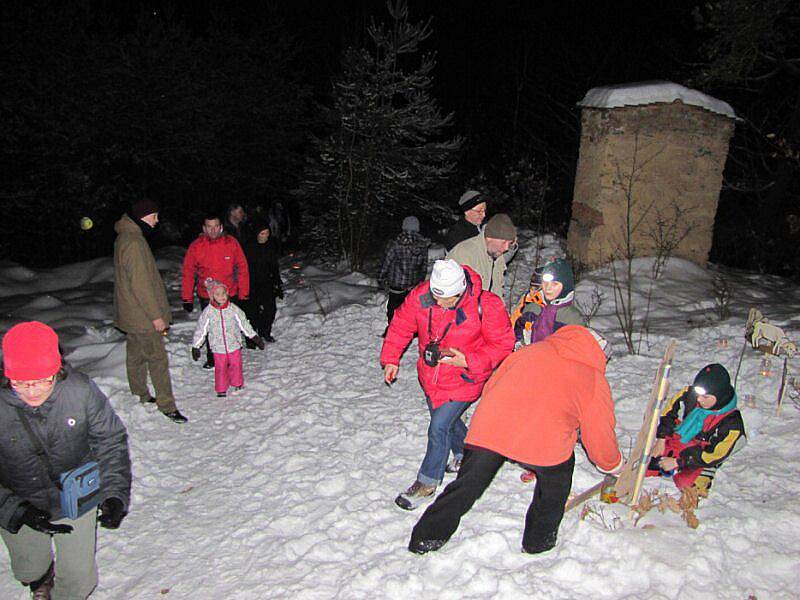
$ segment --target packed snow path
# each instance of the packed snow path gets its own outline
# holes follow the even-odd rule
[[[19,285],[0,304],[3,331],[20,318],[38,318],[58,325],[72,359],[93,375],[129,428],[134,475],[131,512],[117,532],[98,529],[99,599],[146,598],[490,598],[700,598],[712,595],[723,598],[793,598],[800,585],[800,555],[796,501],[800,491],[796,453],[800,412],[790,400],[776,418],[777,375],[759,376],[760,354],[746,350],[738,391],[756,396],[756,407],[742,406],[750,443],[720,470],[710,498],[700,505],[700,529],[689,530],[676,514],[648,514],[649,529],[625,523],[615,531],[596,521],[580,521],[578,510],[565,516],[556,549],[537,558],[519,553],[523,519],[533,488],[519,482],[519,469],[507,464],[443,550],[420,557],[405,550],[410,531],[420,513],[400,511],[392,498],[412,482],[424,451],[428,415],[415,375],[416,342],[412,342],[402,364],[399,380],[389,389],[382,382],[377,360],[385,318],[380,296],[359,277],[326,278],[340,290],[333,296],[358,300],[325,315],[288,309],[302,303],[302,288],[289,292],[267,351],[245,351],[245,389],[222,401],[213,395],[213,374],[190,360],[189,343],[196,312],[188,320],[181,312],[169,338],[170,361],[178,405],[191,421],[180,427],[130,396],[124,374],[124,343],[109,325],[111,288],[103,262],[91,263],[94,272],[68,289]],[[619,341],[608,372],[617,405],[618,434],[625,453],[631,445],[658,360],[671,335],[679,341],[672,388],[686,384],[701,365],[715,359],[735,372],[747,306],[742,303],[729,321],[690,330],[684,317],[676,317],[675,298],[666,296],[654,311],[654,331],[642,356],[625,356]],[[746,294],[756,278],[737,287],[743,300],[768,306],[778,322],[800,312],[800,294],[785,282],[760,300]],[[684,283],[696,275],[685,265],[666,276],[665,289],[681,289],[690,320],[709,313],[702,283],[694,294]],[[26,592],[13,581],[5,552],[0,560],[0,598],[26,598]],[[586,489],[600,478],[578,447],[574,490]],[[179,254],[158,261],[170,273],[173,292]],[[619,510],[597,504],[612,528]],[[648,485],[670,491],[670,482],[648,480]],[[603,277],[588,277],[602,287]]]

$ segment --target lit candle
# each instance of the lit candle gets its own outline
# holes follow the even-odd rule
[[[762,358],[760,366],[760,371],[759,371],[761,375],[767,377],[771,376],[771,360],[768,358]]]

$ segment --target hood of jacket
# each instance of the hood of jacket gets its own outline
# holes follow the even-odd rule
[[[604,375],[606,370],[606,357],[599,345],[587,328],[577,325],[567,325],[560,328],[541,342],[551,344],[560,356],[566,359],[584,364]]]
[[[115,223],[114,228],[115,232],[119,235],[124,234],[137,234],[144,237],[139,227],[128,214],[123,214],[119,220]]]

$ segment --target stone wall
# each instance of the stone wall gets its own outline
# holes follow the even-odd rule
[[[734,122],[731,118],[676,101],[670,104],[656,104],[617,108],[583,108],[581,141],[568,238],[568,251],[575,261],[594,268],[612,259],[624,257],[629,246],[634,257],[654,256],[659,246],[678,244],[671,254],[705,266],[712,243],[713,227],[730,138],[733,134]],[[630,245],[626,240],[630,228]]]

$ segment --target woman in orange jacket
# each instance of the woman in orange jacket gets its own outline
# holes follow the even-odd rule
[[[580,428],[582,442],[590,459],[601,472],[610,473],[618,471],[623,463],[614,430],[615,418],[610,389],[605,376],[606,358],[601,343],[587,328],[568,324],[541,342],[521,349],[507,358],[487,382],[479,405],[474,414],[465,442],[468,448],[456,480],[451,483],[422,516],[412,532],[409,550],[419,554],[440,549],[455,532],[462,517],[482,494],[506,460],[512,460],[530,467],[537,475],[533,498],[528,509],[522,543],[523,551],[530,553],[544,552],[554,547],[570,489],[574,463],[574,448]]]

